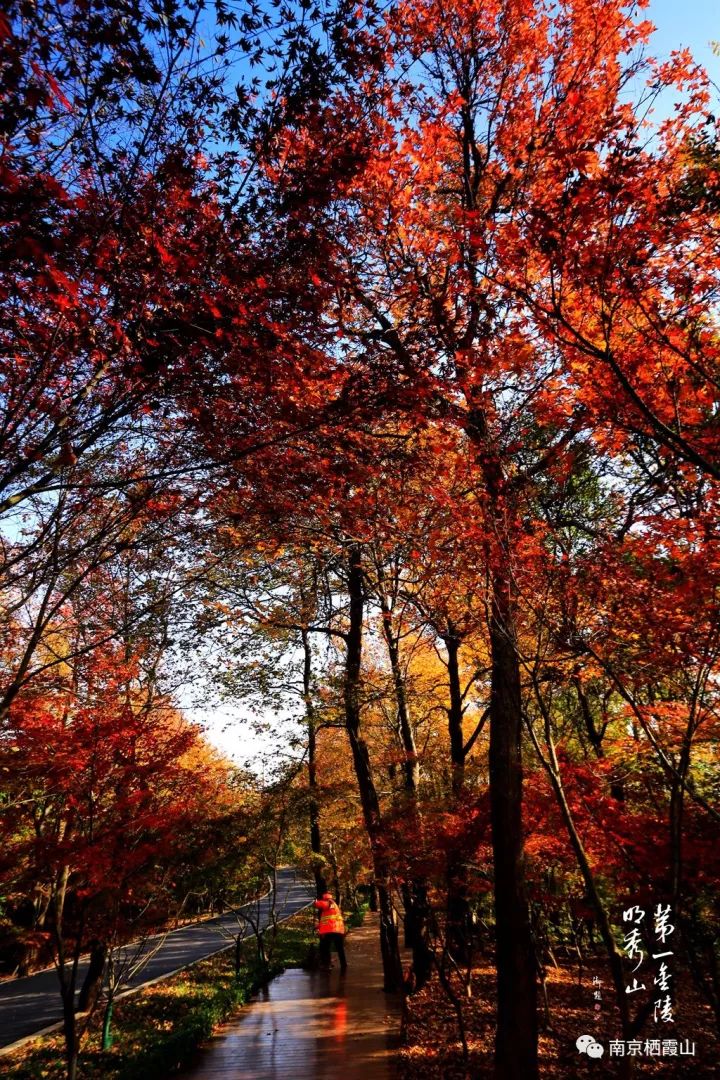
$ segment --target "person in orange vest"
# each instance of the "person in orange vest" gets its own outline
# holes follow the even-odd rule
[[[325,892],[320,899],[314,901],[314,905],[319,911],[319,924],[318,928],[320,940],[319,950],[321,970],[331,970],[331,950],[334,943],[340,963],[340,969],[343,974],[347,971],[347,964],[344,945],[345,926],[341,910],[329,892]]]

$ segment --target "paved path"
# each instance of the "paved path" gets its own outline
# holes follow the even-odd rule
[[[0,1048],[60,1021],[62,1015],[58,976],[53,968],[27,977],[0,983]],[[230,940],[220,932],[223,926],[237,932],[237,919],[231,914],[182,927],[166,935],[158,950],[138,973],[122,985],[121,990],[142,985],[228,947]],[[294,870],[279,870],[277,910],[279,918],[284,918],[305,907],[315,896],[314,886],[296,877]],[[259,903],[260,926],[268,925],[271,900],[269,895]],[[82,984],[87,965],[84,961],[80,966],[78,986]],[[259,906],[255,905],[247,905],[255,919]],[[147,944],[150,951],[157,943],[157,939]]]
[[[392,1080],[395,1076],[395,1052],[399,1044],[400,1001],[383,993],[377,917],[369,914],[361,928],[351,931],[347,941],[348,975],[341,976],[336,966],[330,974],[290,969],[271,982],[266,990],[234,1019],[223,1025],[208,1047],[200,1052],[196,1066],[182,1073],[183,1080]]]

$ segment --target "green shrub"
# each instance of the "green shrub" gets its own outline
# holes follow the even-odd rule
[[[366,914],[369,909],[369,902],[363,902],[357,909],[345,917],[345,922],[348,929],[362,925]]]

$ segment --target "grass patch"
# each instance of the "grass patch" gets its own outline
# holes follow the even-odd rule
[[[87,1034],[81,1052],[79,1075],[85,1080],[158,1080],[191,1060],[199,1044],[208,1039],[217,1025],[251,997],[263,983],[287,967],[302,966],[316,935],[312,909],[297,914],[279,927],[269,971],[262,973],[256,964],[254,940],[247,941],[244,946],[243,964],[239,977],[234,977],[234,949],[226,950],[191,966],[168,979],[117,1002],[113,1018],[114,1047],[104,1053],[100,1047],[101,1009],[97,1012],[93,1025]],[[5,1080],[59,1080],[65,1076],[62,1033],[58,1033],[33,1041],[14,1053],[0,1058],[0,1071]]]

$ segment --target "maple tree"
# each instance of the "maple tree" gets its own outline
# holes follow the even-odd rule
[[[104,563],[114,545],[119,552],[142,542],[138,522],[156,533],[162,518],[177,532],[177,514],[197,512],[217,464],[187,427],[179,440],[180,407],[203,423],[212,410],[219,419],[232,403],[237,441],[230,453],[239,460],[269,443],[286,441],[303,418],[294,405],[301,374],[282,358],[282,339],[294,325],[290,312],[299,266],[291,267],[274,289],[272,266],[308,248],[276,231],[260,242],[253,178],[263,141],[283,114],[277,86],[285,91],[285,112],[292,112],[292,92],[317,93],[332,73],[332,61],[319,54],[300,10],[296,20],[288,7],[274,16],[249,4],[241,17],[218,1],[212,26],[201,31],[203,6],[167,5],[160,14],[151,3],[127,12],[124,4],[50,4],[10,6],[0,25],[0,94],[4,103],[2,172],[3,231],[2,413],[0,507],[11,549],[2,571],[17,604],[33,607],[40,621],[28,635],[27,664],[49,613],[72,585],[70,573],[60,588],[46,580],[61,567]],[[266,80],[247,72],[228,99],[228,68],[240,58],[259,66]],[[268,349],[286,369],[284,386],[266,384]],[[224,402],[217,389],[231,367],[236,393]],[[24,669],[3,688],[5,707],[22,684]],[[207,158],[199,150],[201,139],[215,146]],[[317,358],[306,346],[306,364]],[[274,79],[272,65],[284,68]]]
[[[124,933],[133,895],[176,871],[182,822],[193,851],[205,827],[227,845],[242,826],[230,793],[222,814],[210,813],[204,782],[224,792],[223,773],[187,763],[200,744],[160,689],[167,641],[176,632],[184,649],[197,632],[224,652],[223,686],[260,710],[291,708],[284,782],[258,795],[318,886],[377,889],[386,988],[421,990],[435,972],[457,1019],[468,1069],[473,1032],[467,1026],[474,960],[491,946],[484,923],[492,923],[498,997],[495,1072],[499,1078],[538,1076],[538,980],[550,1022],[547,968],[569,943],[600,932],[625,1038],[648,1020],[627,996],[616,909],[634,895],[668,897],[683,935],[685,960],[716,1015],[720,1015],[714,923],[718,871],[709,844],[717,820],[717,136],[708,82],[685,53],[659,64],[644,53],[651,29],[640,6],[611,0],[398,3],[387,8],[215,6],[211,49],[201,45],[202,6],[14,5],[0,20],[4,206],[0,513],[2,516],[2,755],[20,766],[7,817],[11,856],[35,897],[38,925],[49,918],[67,1002],[74,998],[73,962],[92,925],[101,970],[109,935]],[[214,867],[200,865],[207,890],[222,894],[237,868],[227,850]],[[405,979],[398,946],[399,907],[415,970]],[[91,772],[106,785],[98,807],[76,777]],[[71,1072],[78,1032],[70,1005],[65,1010]],[[680,100],[671,118],[653,122],[664,93]],[[121,929],[92,923],[101,897]],[[135,827],[137,844],[116,857],[121,830]],[[56,870],[50,883],[32,860],[41,853]]]
[[[539,5],[398,5],[388,16],[382,32],[389,67],[365,72],[356,92],[348,88],[320,114],[279,134],[271,179],[281,185],[291,206],[310,162],[331,149],[352,118],[352,140],[363,160],[352,177],[341,183],[324,219],[334,256],[326,271],[337,292],[327,311],[352,360],[372,373],[393,371],[400,401],[411,386],[416,415],[440,414],[464,435],[474,459],[475,510],[465,514],[462,530],[475,532],[485,567],[491,673],[489,769],[494,842],[498,980],[497,1074],[517,1077],[536,1075],[535,965],[523,876],[522,773],[522,686],[518,641],[519,595],[529,590],[542,545],[536,495],[542,474],[567,472],[589,436],[611,454],[618,418],[599,408],[587,379],[574,392],[565,368],[577,354],[562,337],[564,310],[545,312],[541,299],[554,291],[555,255],[562,260],[562,298],[585,320],[581,332],[593,339],[592,312],[599,309],[597,334],[603,335],[607,300],[593,275],[594,246],[586,245],[584,176],[595,176],[604,196],[589,182],[590,234],[603,243],[617,197],[619,167],[641,187],[651,171],[661,184],[663,154],[674,155],[679,170],[687,160],[693,120],[707,101],[701,86],[660,136],[661,150],[636,163],[639,120],[621,95],[627,80],[642,73],[668,86],[688,79],[686,56],[658,69],[633,59],[633,49],[647,39],[650,25],[630,20],[623,4],[561,4],[552,12]],[[668,290],[635,272],[636,292],[625,304],[633,319],[654,294],[656,306],[640,328],[644,347],[677,309],[685,319],[686,291],[668,316]],[[699,284],[697,311],[685,333],[712,359],[712,267]],[[634,257],[651,231],[629,181],[622,187],[630,249]],[[679,251],[665,262],[670,277],[685,256],[675,241],[684,224],[679,216],[661,212],[659,252]],[[644,430],[710,473],[705,452],[659,436],[664,412]],[[603,251],[603,266],[622,269],[629,261],[625,251]],[[573,219],[563,240],[554,240],[560,205]],[[707,200],[698,199],[699,214],[708,226]],[[656,386],[655,369],[648,364],[642,376]],[[630,339],[636,364],[646,354]],[[692,247],[698,221],[686,241]],[[617,334],[630,336],[624,321]]]
[[[163,905],[172,908],[174,886],[185,861],[202,851],[202,827],[228,803],[227,779],[192,752],[200,736],[153,689],[151,676],[143,675],[143,653],[130,654],[117,646],[94,650],[86,657],[62,665],[62,673],[35,683],[13,701],[3,742],[3,772],[11,765],[3,816],[3,878],[14,894],[35,896],[35,909],[31,937],[43,936],[60,976],[69,1075],[75,1074],[80,1038],[92,1009],[78,1029],[76,996],[79,958],[91,944],[94,952],[105,955],[113,945],[141,929],[143,918],[156,917]]]

